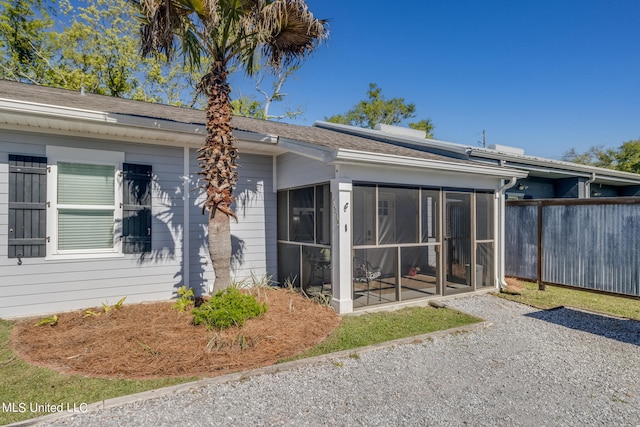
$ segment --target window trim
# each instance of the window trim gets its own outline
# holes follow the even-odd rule
[[[122,174],[125,157],[124,152],[53,146],[47,146],[46,152],[48,160],[47,195],[47,238],[46,259],[56,260],[63,259],[105,258],[112,257],[123,257],[121,237],[122,231],[116,225],[122,223],[122,197],[123,179]],[[58,205],[57,199],[58,179],[58,162],[114,166],[114,201],[113,210],[114,214],[113,247],[106,249],[90,249],[58,250],[58,210],[67,205]],[[94,207],[104,209],[104,205]]]

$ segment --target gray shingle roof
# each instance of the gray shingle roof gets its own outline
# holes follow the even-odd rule
[[[204,124],[204,111],[194,109],[151,103],[87,93],[83,94],[75,91],[0,80],[0,97],[9,99],[57,106],[160,119],[184,123]],[[274,135],[289,139],[313,144],[332,149],[347,149],[382,154],[396,155],[428,160],[434,160],[473,165],[482,165],[478,162],[463,160],[389,144],[371,139],[320,128],[234,116],[232,124],[235,129],[254,133]]]

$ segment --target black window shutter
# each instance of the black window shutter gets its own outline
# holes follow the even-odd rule
[[[152,175],[152,167],[147,165],[123,163],[123,216],[122,239],[122,247],[123,253],[142,253],[151,251],[151,215],[152,193],[151,189]]]
[[[46,203],[47,159],[43,157],[16,155],[9,155],[9,201],[8,258],[21,258],[44,257],[46,253]]]

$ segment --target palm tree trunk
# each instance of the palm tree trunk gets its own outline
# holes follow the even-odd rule
[[[208,249],[216,277],[213,292],[227,288],[231,285],[231,253],[230,215],[236,218],[231,206],[235,199],[232,193],[237,180],[236,161],[238,154],[234,144],[231,125],[232,113],[230,94],[230,89],[227,79],[228,74],[224,64],[217,62],[212,65],[211,72],[203,79],[205,91],[208,97],[208,102],[206,114],[207,120],[207,135],[204,145],[199,150],[199,161],[201,180],[203,180],[207,197],[203,209],[208,209]]]
[[[231,285],[231,259],[232,249],[230,233],[230,219],[228,215],[219,213],[208,219],[208,248],[215,274],[215,280],[212,295],[221,290],[225,289]]]

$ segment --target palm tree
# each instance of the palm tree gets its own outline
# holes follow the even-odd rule
[[[206,121],[207,135],[203,145],[199,150],[199,174],[206,197],[202,211],[208,210],[208,248],[216,276],[214,291],[226,288],[231,284],[230,266],[231,258],[230,217],[237,218],[231,206],[234,201],[233,189],[238,177],[236,161],[238,157],[231,126],[232,110],[228,78],[230,67],[239,67],[251,75],[260,58],[273,70],[298,63],[311,54],[328,35],[328,28],[325,20],[316,19],[303,0],[132,0],[138,7],[142,15],[142,56],[163,53],[170,59],[178,46],[185,61],[193,65],[200,65],[203,56],[209,65],[197,88],[207,96]]]

